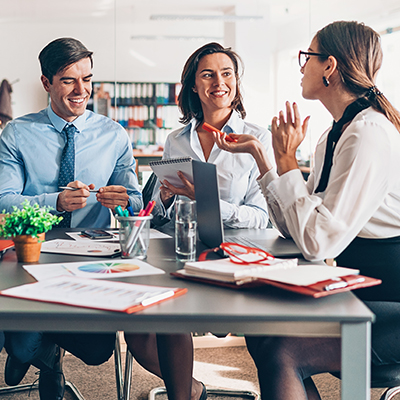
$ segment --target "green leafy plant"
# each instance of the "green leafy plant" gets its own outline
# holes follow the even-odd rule
[[[19,208],[13,205],[13,212],[4,215],[0,225],[0,237],[14,237],[20,235],[30,235],[37,238],[39,234],[46,232],[52,229],[53,225],[58,224],[62,219],[62,217],[57,217],[49,212],[52,208],[48,206],[39,207],[38,204],[31,205],[26,198],[21,204],[22,208]],[[4,209],[2,213],[6,213]]]

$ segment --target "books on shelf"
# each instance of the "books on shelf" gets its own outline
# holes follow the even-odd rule
[[[179,122],[180,114],[177,105],[177,100],[181,87],[180,83],[131,82],[101,82],[93,82],[93,97],[89,100],[88,108],[96,112],[107,116],[113,119],[122,125],[128,131],[133,147],[144,146],[151,144],[155,144],[163,145],[169,132],[181,126]]]
[[[266,264],[255,263],[246,265],[233,263],[227,258],[223,259],[197,262],[187,262],[183,269],[171,274],[176,277],[236,288],[270,285],[279,287],[283,289],[315,297],[321,297],[336,293],[381,284],[380,280],[359,275],[359,270],[347,268],[315,264],[298,264],[298,259],[277,259],[271,260]]]
[[[130,314],[144,309],[149,306],[186,293],[187,289],[183,288],[173,288],[134,284],[123,282],[96,280],[71,276],[60,276],[54,278],[6,289],[0,292],[1,295],[6,296],[39,301],[103,310],[123,312]]]

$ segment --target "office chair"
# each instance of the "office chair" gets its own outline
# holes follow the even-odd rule
[[[117,331],[116,336],[114,355],[115,369],[116,378],[117,394],[117,400],[122,400],[129,399],[129,393],[128,397],[124,397],[124,384],[126,384],[126,378],[124,383],[124,380],[122,376],[121,348],[120,341],[120,335]],[[33,384],[25,384],[0,388],[0,396],[5,394],[9,394],[27,391],[34,390],[38,389],[38,381]],[[77,400],[85,400],[85,399],[76,386],[71,382],[66,380],[65,383],[66,389],[68,388],[72,393]],[[125,378],[129,375],[129,383],[131,378],[132,368],[132,355],[130,358],[130,368],[129,370],[129,362],[127,358],[126,365]]]
[[[381,395],[380,400],[392,400],[396,394],[400,394],[400,364],[390,364],[388,365],[382,365],[378,366],[372,365],[371,370],[371,388],[386,388]],[[332,373],[332,375],[340,379],[340,373]]]
[[[152,198],[152,196],[155,184],[157,180],[157,176],[153,172],[148,179],[142,191],[142,194],[144,206],[146,206],[148,203]]]
[[[252,391],[238,390],[222,389],[215,388],[211,389],[207,389],[207,394],[209,395],[229,397],[237,397],[245,399],[254,400],[260,400],[260,395],[257,393]],[[127,348],[126,355],[126,359],[125,376],[123,389],[124,395],[123,399],[128,400],[130,395],[131,376],[132,374],[133,356]],[[157,395],[166,393],[166,387],[159,387],[151,390],[148,397],[148,400],[156,400]]]
[[[241,390],[221,389],[215,388],[211,389],[207,388],[207,395],[223,397],[237,397],[243,399],[260,400],[260,396],[257,392]],[[166,393],[165,387],[160,387],[151,390],[148,397],[148,400],[156,400],[157,395]]]
[[[393,364],[395,365],[372,366],[371,377],[371,388],[388,388],[381,394],[380,400],[391,400],[396,394],[400,393],[400,364]]]
[[[27,391],[35,390],[39,388],[38,383],[39,382],[36,382],[32,384],[22,384],[14,386],[1,387],[0,390],[0,396],[8,394],[10,394]],[[69,389],[75,397],[76,399],[77,400],[85,400],[85,399],[80,392],[76,386],[71,382],[66,380],[65,383],[66,388],[70,388]]]

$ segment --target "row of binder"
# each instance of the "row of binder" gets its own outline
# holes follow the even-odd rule
[[[121,124],[124,128],[172,128],[178,126],[178,121],[180,116],[176,107],[166,106],[156,106],[156,112],[154,107],[140,106],[132,106],[128,107],[110,107],[110,112],[108,116]]]
[[[163,129],[157,128],[156,130],[143,128],[141,129],[136,129],[128,130],[128,134],[133,148],[137,148],[146,147],[150,145],[156,144],[162,147],[164,145],[166,138],[171,131],[171,129]]]
[[[176,104],[178,95],[181,88],[181,84],[169,83],[119,83],[95,82],[93,84],[94,102],[103,98],[111,99],[111,104],[120,106],[143,105],[164,104]]]

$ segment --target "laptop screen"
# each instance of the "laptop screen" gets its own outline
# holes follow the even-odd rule
[[[223,241],[223,226],[221,218],[219,192],[217,176],[216,165],[195,160],[192,161],[194,187],[195,185],[195,195],[197,207],[197,227],[200,240],[210,248],[218,247]]]

